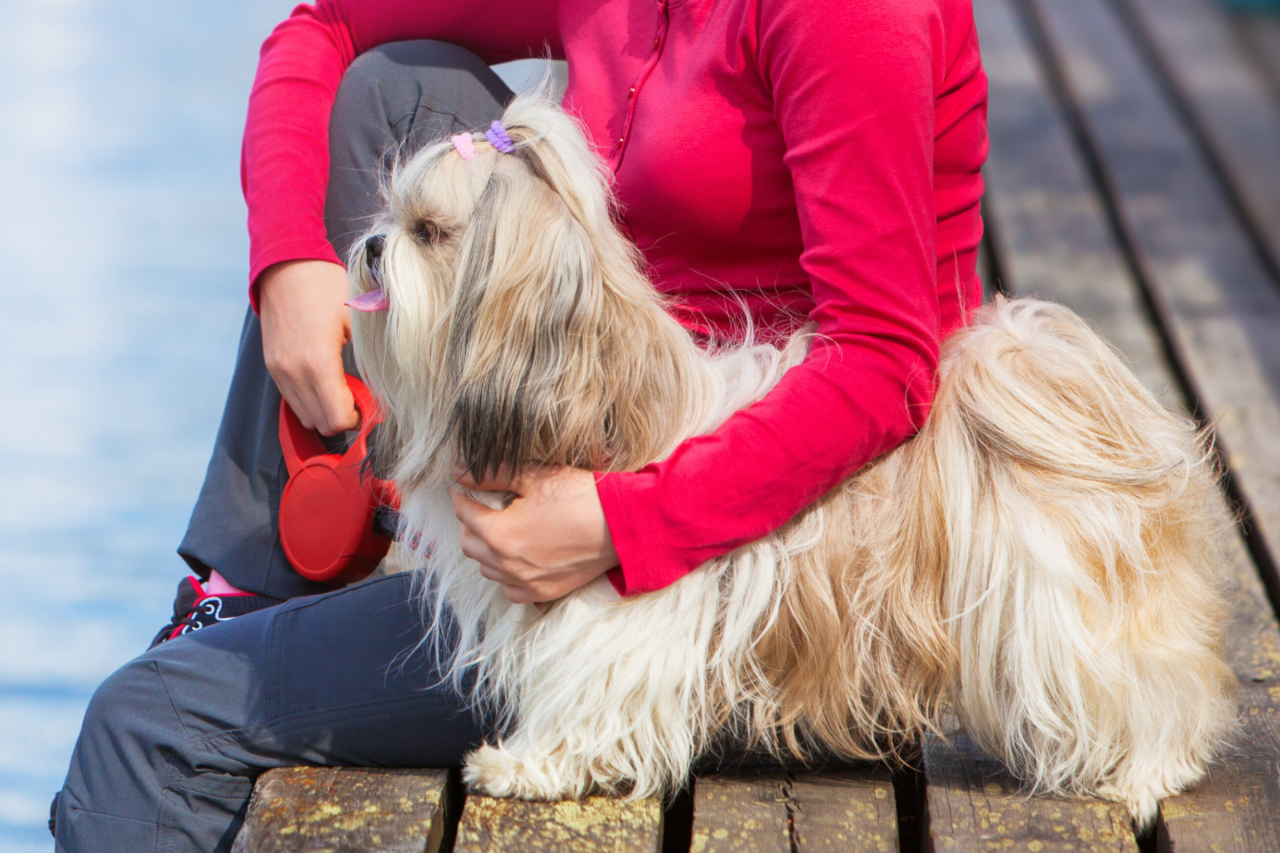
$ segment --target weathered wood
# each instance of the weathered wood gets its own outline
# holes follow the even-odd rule
[[[447,774],[444,770],[422,770],[300,767],[269,771],[258,780],[244,826],[233,845],[233,853],[302,853],[307,850],[338,853],[434,853],[438,850],[445,823]]]
[[[899,850],[896,802],[891,774],[882,768],[864,770],[795,775],[789,784],[789,804],[793,849],[799,853],[839,852],[894,853]]]
[[[1258,67],[1249,59],[1220,5],[1212,0],[1116,0],[1176,93],[1195,127],[1214,156],[1225,179],[1258,233],[1274,268],[1280,268],[1280,104]]]
[[[694,791],[694,809],[691,853],[727,853],[731,851],[758,851],[762,853],[787,853],[791,850],[788,807],[790,779],[784,774],[710,776],[698,779]]]
[[[991,154],[984,172],[987,182],[986,216],[990,220],[1006,289],[1018,296],[1040,296],[1064,304],[1089,320],[1107,340],[1125,354],[1139,378],[1171,408],[1181,401],[1157,339],[1147,322],[1139,290],[1107,223],[1104,207],[1059,111],[1055,108],[1042,74],[1006,0],[976,0],[975,11],[990,88],[989,127]]]
[[[1014,850],[1086,853],[1138,853],[1127,810],[1119,804],[1100,801],[1041,797],[1028,798],[1000,762],[993,760],[974,747],[967,737],[959,734],[948,744],[934,737],[926,737],[925,754],[929,831],[935,853]]]
[[[871,765],[864,769],[798,774],[723,775],[700,778],[695,787],[691,852],[696,853],[720,853],[724,851],[754,851],[784,853],[795,851],[896,851],[898,847],[897,811],[891,774],[881,766]]]
[[[662,810],[661,801],[655,798],[633,801],[601,796],[589,796],[580,801],[533,802],[468,795],[458,827],[454,848],[455,853],[517,853],[521,851],[564,851],[568,853],[655,853],[661,846]]]

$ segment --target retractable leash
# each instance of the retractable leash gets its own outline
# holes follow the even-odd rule
[[[395,533],[394,511],[399,507],[399,493],[391,482],[377,479],[362,470],[368,451],[368,435],[381,420],[381,412],[371,392],[358,377],[345,376],[362,419],[355,440],[343,455],[329,452],[316,431],[304,427],[288,404],[282,400],[279,423],[279,436],[289,476],[281,498],[279,513],[280,538],[287,558],[300,575],[314,581],[338,584],[352,583],[370,575],[386,555]]]

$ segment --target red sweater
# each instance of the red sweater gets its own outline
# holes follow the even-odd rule
[[[359,53],[389,41],[431,37],[461,44],[492,62],[551,53],[571,64],[565,106],[582,119],[598,151],[613,167],[626,228],[651,264],[655,286],[680,298],[679,317],[692,330],[731,335],[742,302],[765,328],[786,329],[797,316],[815,319],[821,336],[806,362],[789,372],[771,393],[708,436],[688,440],[668,459],[637,472],[602,476],[597,488],[622,566],[609,576],[623,594],[659,589],[708,560],[768,534],[872,458],[896,446],[921,424],[931,401],[940,342],[981,299],[974,265],[980,236],[981,167],[986,155],[986,87],[969,0],[332,0],[297,8],[265,43],[250,103],[243,153],[243,184],[249,208],[252,278],[274,262],[307,258],[337,261],[323,228],[329,111],[344,70]]]

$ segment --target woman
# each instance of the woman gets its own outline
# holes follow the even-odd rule
[[[250,214],[252,291],[262,324],[251,314],[215,456],[181,553],[202,573],[271,602],[319,591],[287,568],[272,526],[282,475],[274,422],[277,386],[305,423],[329,435],[356,425],[341,373],[348,285],[337,261],[369,211],[378,156],[390,144],[488,124],[507,94],[483,63],[551,52],[570,61],[566,108],[578,115],[616,177],[623,227],[646,255],[656,286],[677,298],[679,318],[697,336],[732,335],[745,305],[756,327],[780,336],[808,317],[819,324],[819,344],[764,400],[640,472],[602,476],[570,469],[536,471],[518,481],[477,484],[519,493],[511,508],[495,514],[460,496],[454,500],[468,552],[513,601],[553,600],[605,572],[624,596],[659,589],[707,560],[774,530],[849,473],[908,437],[928,412],[940,339],[960,324],[981,295],[975,272],[985,131],[985,84],[968,0],[579,0],[434,4],[404,0],[324,0],[298,9],[265,43],[246,128],[243,174]],[[403,578],[391,578],[261,611],[158,647],[111,676],[92,701],[58,810],[59,849],[197,850],[229,847],[254,777],[268,767],[302,763],[452,766],[486,734],[486,721],[436,680],[429,662],[401,656],[422,633]]]

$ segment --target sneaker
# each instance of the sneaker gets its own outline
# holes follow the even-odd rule
[[[188,576],[179,583],[174,605],[174,614],[171,622],[159,631],[149,648],[196,630],[281,603],[285,600],[244,592],[209,594],[198,577]]]

